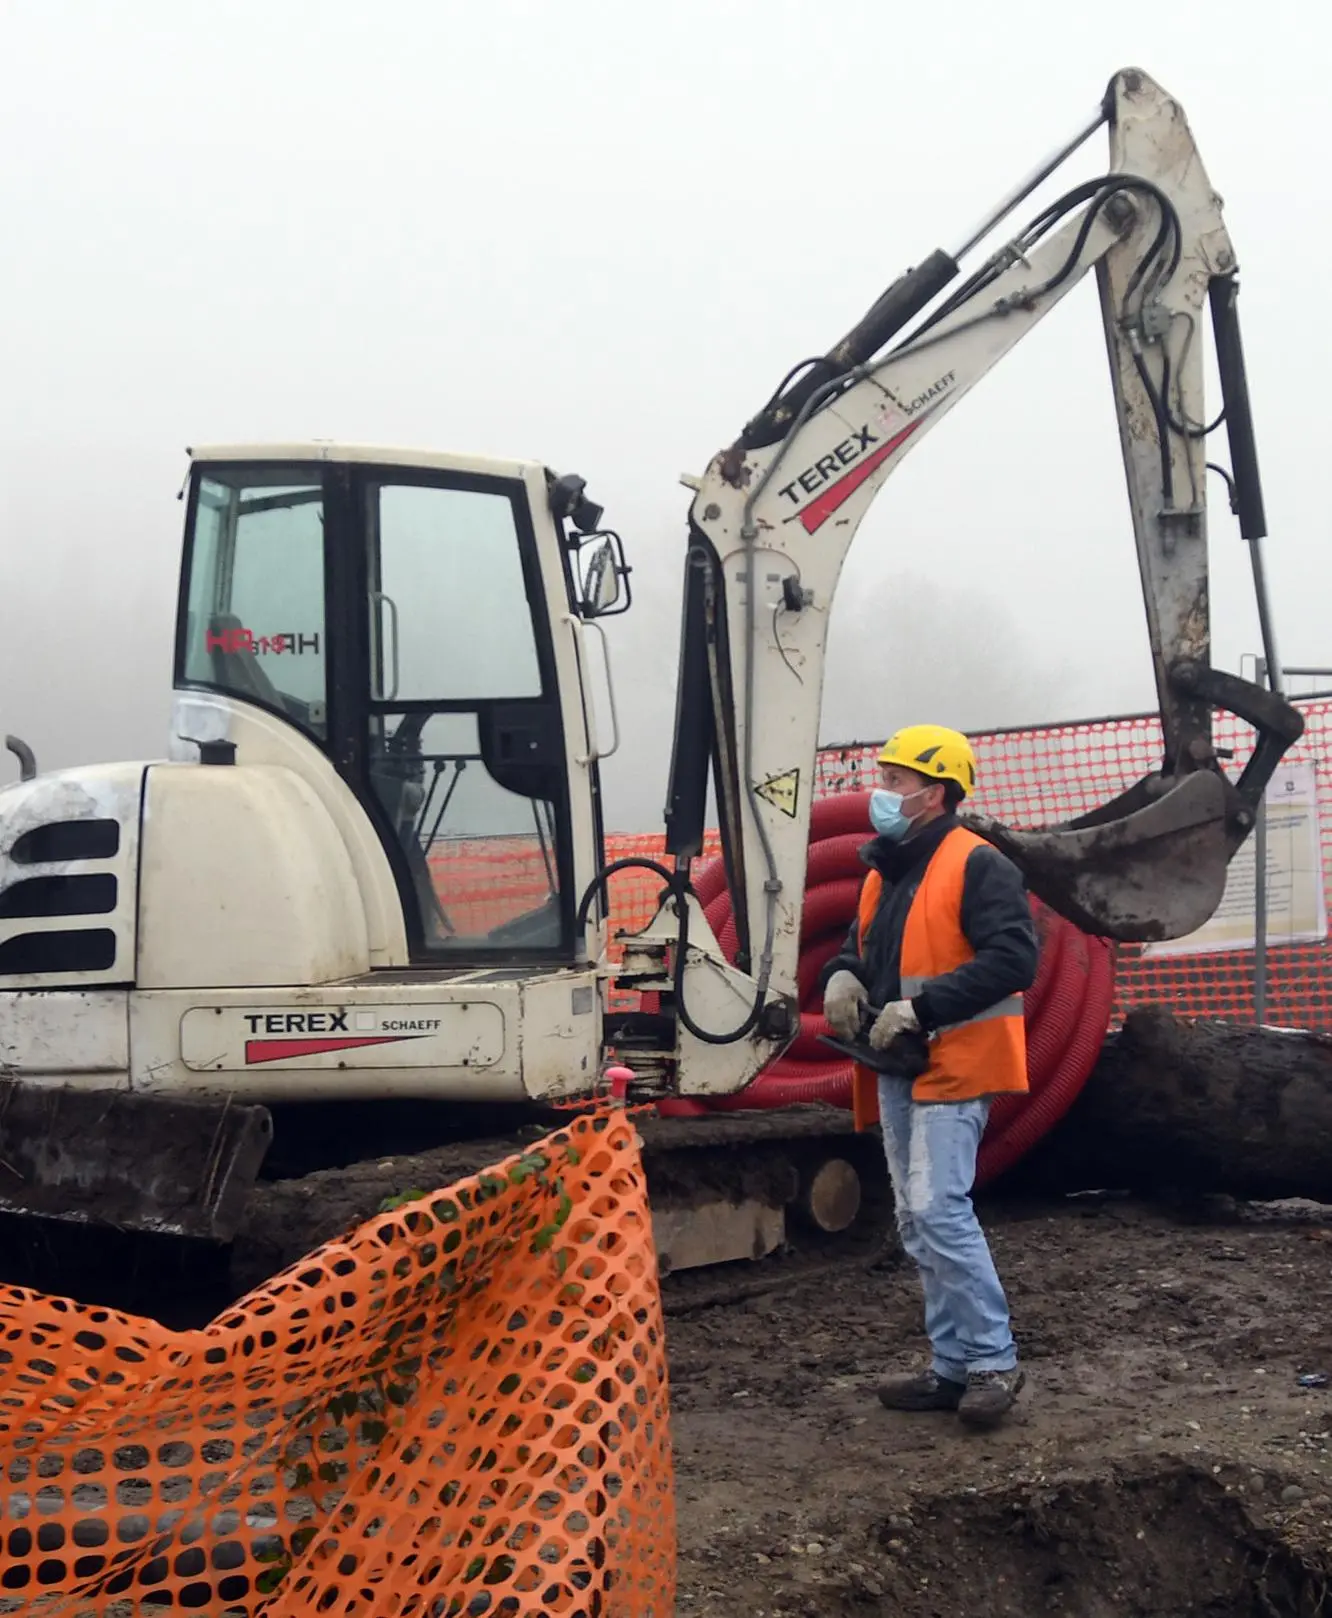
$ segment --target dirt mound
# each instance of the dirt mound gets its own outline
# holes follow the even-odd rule
[[[1136,1472],[942,1497],[910,1516],[888,1518],[878,1529],[872,1564],[797,1604],[805,1614],[866,1616],[876,1611],[912,1618],[969,1612],[1012,1618],[1052,1612],[1071,1618],[1283,1618],[1317,1612],[1328,1588],[1319,1572],[1252,1518],[1242,1501],[1217,1477],[1189,1465],[1169,1463]]]
[[[803,1618],[951,1618],[971,1612],[991,1618],[1232,1618],[1322,1618],[1332,1589],[1328,1557],[1317,1544],[1302,1550],[1262,1514],[1264,1493],[1277,1501],[1299,1487],[1262,1477],[1256,1490],[1239,1467],[1160,1459],[1095,1475],[925,1495],[860,1529],[811,1529],[758,1550],[741,1550],[726,1595],[734,1610]],[[684,1590],[681,1610],[712,1613],[715,1608]]]

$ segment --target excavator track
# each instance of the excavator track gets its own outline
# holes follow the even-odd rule
[[[885,1252],[892,1199],[877,1134],[855,1134],[849,1113],[815,1104],[776,1112],[730,1113],[698,1118],[663,1118],[645,1110],[636,1116],[668,1312],[690,1312],[787,1286],[820,1266],[870,1263]],[[433,1191],[474,1175],[533,1145],[568,1119],[569,1113],[542,1113],[502,1132],[490,1130],[409,1152],[395,1151],[254,1182],[228,1243],[129,1230],[109,1221],[22,1218],[0,1212],[0,1280],[151,1316],[178,1327],[197,1326],[316,1247],[379,1212],[388,1199]],[[280,1166],[284,1131],[280,1121],[274,1148]]]
[[[832,1107],[810,1106],[769,1113],[732,1113],[703,1118],[664,1118],[645,1112],[636,1117],[663,1274],[672,1274],[722,1264],[785,1263],[797,1255],[868,1254],[880,1243],[891,1200],[880,1144],[874,1134],[854,1134],[849,1113]],[[233,1246],[232,1281],[242,1289],[252,1286],[356,1221],[373,1216],[386,1197],[447,1185],[499,1162],[561,1126],[559,1114],[500,1135],[485,1135],[412,1154],[398,1154],[256,1185]]]

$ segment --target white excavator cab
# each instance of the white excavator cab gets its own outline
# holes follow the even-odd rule
[[[627,570],[618,538],[596,529],[600,515],[575,480],[560,481],[539,467],[308,445],[195,451],[190,475],[175,673],[175,755],[280,762],[365,821],[357,873],[371,933],[367,965],[512,968],[594,961],[601,947],[596,925],[576,926],[577,901],[601,864],[596,728],[586,699],[586,622],[628,606]]]

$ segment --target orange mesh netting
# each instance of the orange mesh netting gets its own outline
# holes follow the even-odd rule
[[[475,1178],[402,1205],[315,1251],[202,1331],[178,1333],[142,1320],[9,1287],[1,1292],[0,1447],[5,1545],[0,1565],[0,1614],[130,1618],[181,1610],[222,1618],[318,1613],[369,1618],[500,1618],[537,1612],[574,1618],[668,1617],[674,1602],[674,1507],[661,1310],[647,1201],[634,1125],[624,1111],[601,1109]]]
[[[428,856],[432,879],[450,924],[462,936],[482,936],[538,909],[556,887],[555,858],[549,846],[534,835],[506,835],[493,837],[439,838],[432,843]]]
[[[1026,827],[1066,819],[1106,801],[1161,763],[1161,729],[1157,717],[1134,717],[972,734],[981,776],[976,805],[1013,826]],[[1133,946],[1120,946],[1114,1023],[1137,1004],[1165,1003],[1179,1015],[1251,1020],[1253,1011],[1253,952],[1249,949],[1176,957],[1146,956]],[[1332,1031],[1332,952],[1327,943],[1285,943],[1272,932],[1268,948],[1267,1022]],[[1286,755],[1288,761],[1315,764],[1324,873],[1332,875],[1332,700],[1298,700],[1306,725],[1303,737]],[[877,743],[822,748],[816,758],[815,797],[865,789],[875,784]],[[622,872],[612,883],[612,927],[634,930],[652,918],[659,883],[649,872]],[[1226,713],[1215,719],[1216,747],[1234,751],[1225,768],[1236,775],[1251,752],[1252,733],[1246,724]],[[620,836],[607,839],[607,861],[633,854],[661,858],[661,836]],[[716,835],[709,835],[704,857],[717,852]]]

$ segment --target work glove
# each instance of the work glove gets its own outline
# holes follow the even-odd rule
[[[859,1033],[864,1009],[868,1003],[868,991],[854,974],[846,970],[840,970],[833,975],[827,984],[824,995],[824,1015],[834,1033],[843,1040],[853,1040]]]
[[[919,1030],[919,1023],[910,1001],[903,1000],[891,1003],[884,1008],[874,1022],[870,1034],[870,1046],[877,1051],[883,1051],[901,1034]]]

